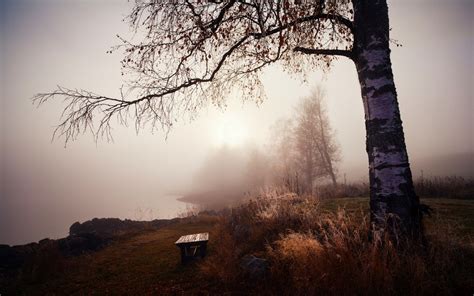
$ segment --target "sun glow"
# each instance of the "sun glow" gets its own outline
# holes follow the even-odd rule
[[[217,146],[233,146],[231,147],[239,146],[243,144],[247,137],[247,130],[245,126],[240,122],[236,120],[227,120],[222,122],[217,126],[216,133],[216,138],[215,142]]]

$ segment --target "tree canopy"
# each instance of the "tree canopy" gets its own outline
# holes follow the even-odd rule
[[[133,121],[137,130],[150,123],[152,129],[161,128],[168,131],[178,119],[187,116],[194,118],[200,108],[209,103],[225,108],[225,99],[231,90],[239,90],[243,100],[261,101],[265,97],[259,74],[264,67],[278,61],[291,73],[305,74],[316,67],[326,69],[337,56],[351,57],[353,38],[353,6],[348,0],[332,1],[245,0],[213,1],[194,0],[172,1],[136,0],[132,12],[126,19],[136,36],[132,41],[118,36],[122,43],[110,51],[123,50],[122,73],[126,79],[118,97],[100,95],[89,91],[58,87],[55,91],[36,95],[35,100],[40,104],[54,97],[61,97],[67,104],[55,134],[65,137],[66,142],[77,137],[79,133],[89,130],[98,138],[102,136],[110,137],[111,120],[116,119],[123,124]]]

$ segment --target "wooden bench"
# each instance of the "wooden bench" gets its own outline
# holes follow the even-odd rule
[[[183,264],[184,264],[196,257],[200,257],[202,258],[206,256],[207,243],[209,239],[209,233],[196,233],[198,234],[193,234],[182,236],[174,243],[180,248],[181,254],[181,260]]]

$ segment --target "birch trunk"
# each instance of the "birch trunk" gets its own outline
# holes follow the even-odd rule
[[[371,221],[376,235],[381,233],[388,227],[393,235],[395,229],[401,229],[415,235],[421,234],[421,214],[419,210],[419,200],[414,191],[409,162],[406,147],[391,65],[389,43],[389,24],[387,3],[383,0],[354,0],[355,45],[354,52],[354,60],[358,74],[365,113],[366,135],[366,148],[369,160],[370,198]]]

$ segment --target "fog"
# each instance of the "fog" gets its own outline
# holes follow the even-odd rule
[[[365,131],[363,109],[355,67],[347,60],[339,59],[329,73],[313,72],[305,84],[297,77],[290,77],[277,65],[267,68],[262,75],[267,98],[262,104],[244,103],[235,95],[228,96],[228,108],[222,111],[210,106],[203,108],[195,121],[180,121],[168,135],[143,129],[137,134],[133,127],[113,126],[114,141],[94,141],[90,134],[85,134],[65,147],[63,139],[50,140],[64,105],[58,100],[37,109],[29,100],[35,93],[53,90],[58,85],[89,90],[113,96],[118,94],[122,79],[120,72],[120,53],[106,54],[110,47],[119,43],[116,34],[127,35],[130,29],[122,20],[132,5],[126,1],[14,0],[0,2],[0,96],[1,160],[0,203],[0,244],[17,244],[65,236],[71,223],[98,217],[113,217],[137,219],[170,218],[185,210],[186,204],[174,198],[197,191],[206,192],[217,184],[233,189],[242,183],[236,167],[245,166],[249,151],[255,148],[266,154],[270,125],[279,119],[291,116],[299,98],[309,94],[311,88],[318,84],[325,88],[327,109],[340,146],[342,159],[338,166],[340,177],[344,174],[349,181],[365,180],[367,173],[367,156],[365,152]],[[391,35],[404,46],[392,48],[392,63],[413,174],[436,175],[474,176],[473,103],[474,86],[473,58],[474,46],[473,1],[389,1]],[[233,151],[227,167],[214,169],[208,164],[220,162],[215,156],[224,146]]]

